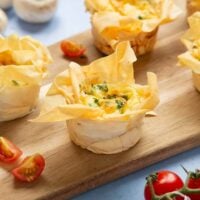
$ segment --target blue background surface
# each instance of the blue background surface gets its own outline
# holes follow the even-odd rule
[[[9,23],[4,35],[8,35],[12,33],[17,33],[20,35],[30,35],[35,38],[43,42],[44,44],[49,45],[58,41],[62,39],[83,31],[90,28],[89,14],[85,12],[83,1],[77,0],[59,0],[58,10],[53,20],[47,23],[38,25],[29,24],[24,22],[17,18],[13,9],[8,10],[7,12],[9,19]],[[200,148],[197,148],[178,155],[169,159],[163,161],[139,171],[138,171],[127,176],[85,193],[73,198],[73,200],[139,200],[143,200],[143,190],[145,183],[145,177],[152,172],[163,169],[171,170],[177,172],[184,180],[186,176],[180,165],[184,165],[187,169],[191,170],[195,170],[196,168],[200,168]]]

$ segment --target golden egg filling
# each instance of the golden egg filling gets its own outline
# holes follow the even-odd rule
[[[105,82],[106,83],[88,85],[84,84],[80,85],[81,90],[80,97],[81,103],[88,106],[101,108],[106,114],[115,113],[119,113],[123,114],[124,113],[128,110],[133,110],[137,108],[137,106],[139,106],[150,94],[148,90],[148,87],[144,89],[137,85],[123,84],[117,83],[119,84],[109,84]]]

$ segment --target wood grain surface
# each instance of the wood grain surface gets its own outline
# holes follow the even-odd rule
[[[0,134],[10,139],[24,151],[24,156],[38,152],[44,155],[46,162],[46,168],[41,178],[32,184],[24,184],[15,181],[10,172],[12,166],[1,165],[0,172],[1,187],[0,192],[1,199],[6,200],[65,199],[102,184],[118,178],[174,155],[200,145],[200,94],[193,88],[191,75],[190,71],[177,66],[177,55],[185,51],[184,47],[180,42],[180,37],[187,28],[185,12],[177,21],[162,27],[159,32],[158,41],[153,52],[142,57],[139,57],[135,67],[135,75],[138,83],[146,83],[146,71],[153,71],[158,75],[161,101],[156,111],[158,115],[158,117],[146,118],[143,127],[143,133],[142,138],[138,144],[133,148],[125,152],[114,155],[97,155],[76,146],[70,142],[67,131],[65,122],[37,124],[27,121],[37,115],[37,111],[26,117],[16,120],[4,123],[0,123]],[[87,57],[74,60],[83,65],[88,63],[102,55],[94,47],[90,30],[70,38],[83,44],[87,49]],[[54,63],[50,68],[50,74],[45,84],[51,82],[54,76],[65,69],[69,61],[63,57],[59,48],[59,43],[49,47],[54,59]],[[186,7],[182,0],[176,0],[182,7]]]

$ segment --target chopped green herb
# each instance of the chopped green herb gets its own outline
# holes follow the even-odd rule
[[[126,100],[127,101],[128,100],[128,96],[126,95],[118,96],[115,94],[111,95],[107,95],[107,97],[105,98],[109,99],[113,99],[119,97],[120,97]]]
[[[91,107],[96,107],[100,105],[99,102],[100,101],[96,98],[94,98],[93,97],[92,102],[91,101],[88,105]]]
[[[102,84],[93,85],[94,88],[95,86],[100,90],[106,92],[108,92],[108,89],[107,84],[104,83]]]
[[[125,108],[123,108],[119,110],[121,115],[122,114],[125,112]]]
[[[114,94],[112,95],[107,95],[107,99],[112,99],[117,97],[118,96]]]
[[[84,93],[88,95],[92,95],[94,93],[91,91],[85,91]]]
[[[139,20],[143,20],[144,18],[142,16],[138,16],[138,18]]]
[[[198,47],[195,45],[193,45],[193,49],[197,49]]]
[[[12,82],[15,86],[19,86],[19,84],[16,80],[12,80]]]
[[[126,103],[118,99],[115,100],[115,101],[117,105],[117,109],[121,109],[125,104]]]
[[[120,96],[123,98],[127,101],[128,100],[128,96],[126,95],[122,95],[124,96]]]
[[[99,105],[99,100],[96,98],[94,98],[94,103],[98,105]]]

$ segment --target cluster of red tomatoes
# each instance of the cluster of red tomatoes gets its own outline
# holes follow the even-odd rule
[[[147,180],[144,191],[145,200],[200,200],[200,172],[198,169],[194,172],[187,172],[187,178],[185,182],[185,184],[182,180],[176,173],[169,171],[163,171],[165,170],[154,173],[147,177]]]
[[[22,161],[17,167],[12,170],[12,173],[16,179],[17,179],[24,182],[31,182],[37,179],[41,174],[44,169],[45,165],[45,161],[42,155],[41,155],[37,153],[33,155],[25,157]],[[19,159],[22,154],[22,151],[15,145],[10,141],[4,137],[0,137],[0,161],[4,163],[10,164],[14,163]]]

